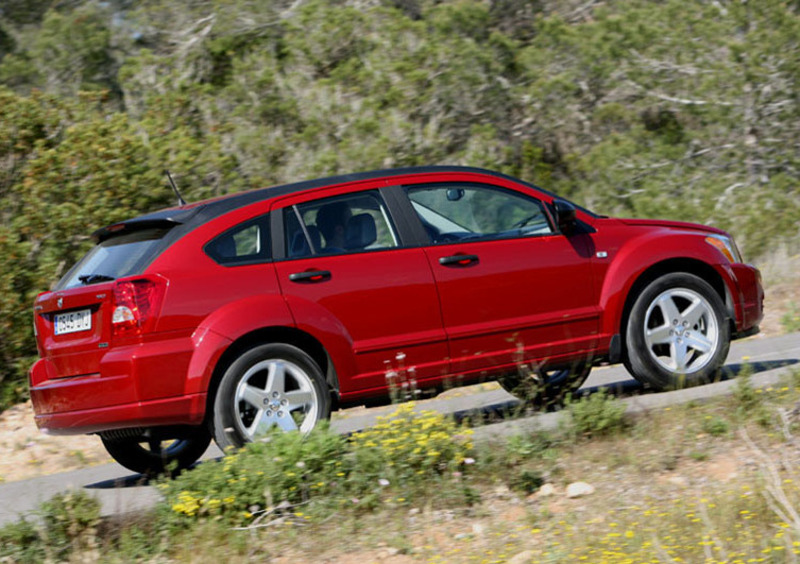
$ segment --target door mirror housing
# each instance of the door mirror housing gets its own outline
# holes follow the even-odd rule
[[[568,235],[572,233],[576,224],[576,209],[574,205],[564,200],[558,199],[553,200],[553,210],[554,208],[556,222],[559,230],[563,233]]]

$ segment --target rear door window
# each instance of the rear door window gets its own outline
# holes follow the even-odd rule
[[[321,254],[333,254],[357,252],[398,247],[398,238],[391,224],[385,205],[378,191],[367,191],[358,193],[317,200],[284,208],[284,219],[286,247],[286,257],[297,258]]]

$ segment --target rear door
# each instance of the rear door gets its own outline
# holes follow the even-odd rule
[[[405,367],[413,370],[403,372],[399,377],[417,380],[420,385],[440,379],[449,367],[447,345],[434,281],[423,249],[405,247],[402,231],[392,219],[381,189],[370,189],[344,193],[340,188],[307,195],[286,198],[276,205],[284,242],[282,249],[275,249],[285,257],[274,262],[281,288],[298,326],[319,338],[333,356],[340,347],[336,344],[343,340],[347,349],[336,366],[343,396],[356,392],[361,396],[385,390],[388,376]]]
[[[587,235],[566,236],[558,232],[544,203],[530,194],[502,187],[482,184],[450,183],[405,186],[405,191],[427,239],[426,253],[438,287],[444,324],[449,338],[453,372],[469,376],[509,367],[523,361],[556,364],[560,360],[581,351],[590,351],[596,346],[599,314],[591,274],[591,241]]]

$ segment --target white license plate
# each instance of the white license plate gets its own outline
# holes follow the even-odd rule
[[[60,335],[77,332],[86,331],[91,329],[91,309],[80,310],[63,313],[55,315],[55,335]]]

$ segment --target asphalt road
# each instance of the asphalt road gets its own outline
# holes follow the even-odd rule
[[[761,387],[773,385],[794,366],[800,368],[800,332],[772,338],[755,337],[732,344],[725,371],[729,378],[720,382],[672,392],[653,393],[642,389],[641,385],[630,377],[622,366],[594,368],[590,377],[579,393],[591,393],[602,387],[608,388],[625,402],[629,411],[636,412],[691,401],[700,401],[729,393],[735,383],[731,378],[737,375],[745,361],[754,368],[753,385]],[[17,519],[20,515],[31,514],[40,503],[63,491],[82,488],[96,496],[101,501],[103,515],[121,514],[149,508],[158,500],[158,492],[143,478],[114,463],[100,466],[0,485],[0,525]],[[562,414],[558,412],[541,414],[520,418],[508,417],[518,403],[502,389],[465,394],[451,393],[446,396],[419,402],[420,409],[433,409],[445,413],[484,419],[485,424],[476,428],[476,440],[484,440],[534,429],[555,427]],[[334,416],[332,427],[344,434],[373,425],[377,416],[390,413],[395,407],[387,406],[382,408],[351,410]],[[212,458],[222,455],[213,445],[203,458]]]

